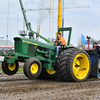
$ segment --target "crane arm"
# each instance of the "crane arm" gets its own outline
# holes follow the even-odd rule
[[[31,23],[28,22],[27,19],[23,5],[21,0],[19,0],[21,7],[24,18],[26,24],[27,30],[28,30],[33,33],[36,34],[37,34],[37,33],[33,31],[31,27]],[[40,37],[46,41],[50,43],[52,43],[54,42],[50,41],[44,37],[40,35],[38,36]],[[33,38],[34,38],[34,37],[33,36]]]

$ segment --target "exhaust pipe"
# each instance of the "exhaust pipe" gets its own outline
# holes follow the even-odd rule
[[[37,29],[36,40],[38,41],[39,34],[40,30],[40,26],[38,24]]]

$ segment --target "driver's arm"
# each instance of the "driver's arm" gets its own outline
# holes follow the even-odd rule
[[[61,45],[66,45],[66,43],[62,43]]]

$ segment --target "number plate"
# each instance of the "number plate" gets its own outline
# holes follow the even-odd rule
[[[2,56],[0,56],[0,61],[4,61],[4,57]]]

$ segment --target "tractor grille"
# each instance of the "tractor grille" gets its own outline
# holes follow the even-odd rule
[[[28,55],[33,56],[35,55],[35,46],[31,44],[29,44],[28,53]]]
[[[14,42],[15,49],[15,53],[21,53],[22,49],[22,41],[19,39],[15,39],[15,44]]]
[[[15,42],[20,42],[20,39],[16,39]]]

